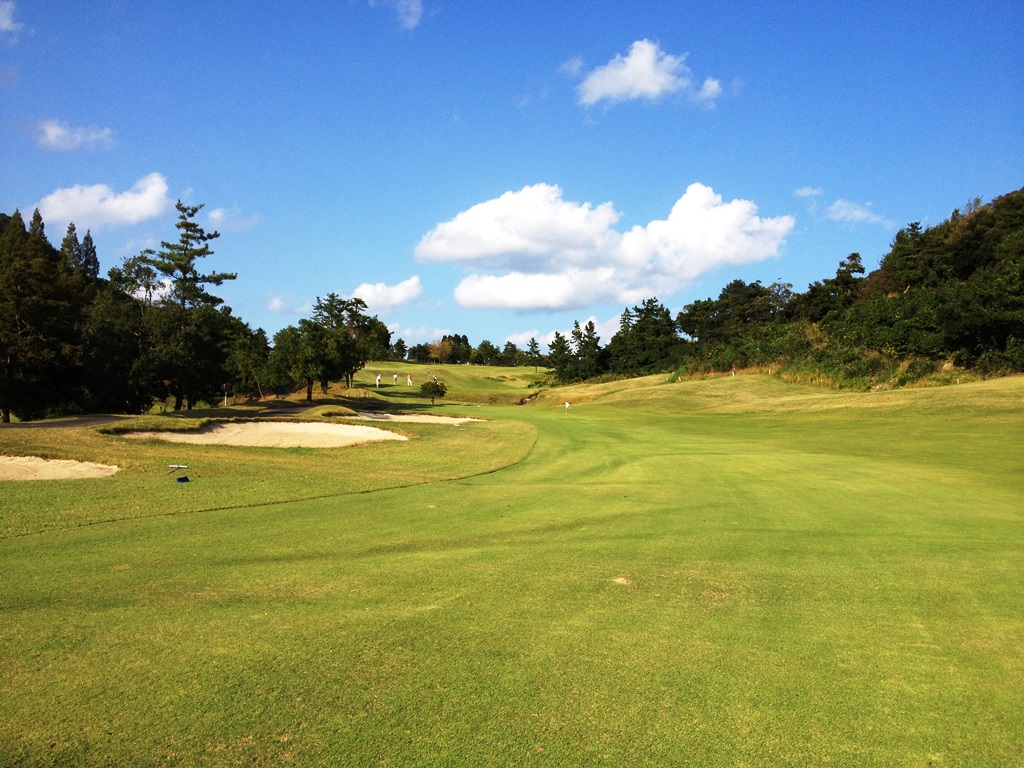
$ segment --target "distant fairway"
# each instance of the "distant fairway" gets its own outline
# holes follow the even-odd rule
[[[1024,764],[1024,377],[935,389],[849,395],[753,375],[674,383],[662,377],[543,391],[529,387],[534,370],[463,367],[437,367],[450,396],[431,412],[485,419],[460,426],[394,424],[411,440],[340,449],[274,449],[134,443],[93,429],[0,430],[0,451],[121,464],[110,479],[0,484],[0,765],[704,766],[821,765],[1003,766]],[[368,406],[424,409],[414,392],[432,368],[382,363],[362,371],[358,382]],[[194,467],[189,484],[174,483],[165,466],[181,461]],[[307,416],[337,421],[328,406]]]

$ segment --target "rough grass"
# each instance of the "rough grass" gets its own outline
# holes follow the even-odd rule
[[[36,525],[40,533],[0,541],[0,765],[304,765],[1015,765],[1024,742],[1024,596],[1019,588],[1024,572],[1023,379],[873,396],[788,387],[764,376],[702,382],[635,381],[552,392],[546,404],[479,409],[510,433],[434,427],[409,444],[433,449],[411,457],[401,472],[427,474],[440,453],[449,468],[473,463],[510,435],[533,445],[499,470],[376,490],[346,477],[379,471],[373,452],[355,450],[335,496],[76,526]],[[286,474],[306,471],[305,487],[326,465],[322,451],[286,456],[271,487],[283,494]],[[78,453],[95,454],[112,439],[92,433]],[[270,461],[253,449],[235,449],[230,456]],[[39,518],[59,513],[44,504]]]

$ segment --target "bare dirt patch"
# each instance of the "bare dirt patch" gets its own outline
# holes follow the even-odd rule
[[[212,425],[193,431],[156,431],[123,433],[123,437],[133,439],[154,439],[178,443],[223,445],[255,447],[343,447],[381,440],[406,440],[407,438],[389,431],[361,425],[348,425],[313,422],[296,423],[280,422],[244,422]]]
[[[119,467],[89,462],[82,462],[70,460],[48,460],[37,457],[25,456],[0,456],[0,481],[54,480],[98,478],[112,475],[118,471]]]

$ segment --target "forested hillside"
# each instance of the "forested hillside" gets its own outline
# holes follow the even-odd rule
[[[841,260],[834,276],[814,283],[800,294],[787,284],[733,281],[716,298],[694,301],[673,318],[655,298],[623,312],[619,330],[602,349],[591,325],[575,329],[570,339],[557,335],[551,347],[551,362],[559,378],[569,382],[603,374],[631,375],[674,370],[683,373],[719,371],[756,366],[771,367],[785,375],[823,379],[839,386],[900,385],[954,368],[988,375],[1024,371],[1024,189],[983,204],[978,199],[940,224],[924,229],[916,222],[899,231],[878,269],[866,276],[861,255],[854,252]]]

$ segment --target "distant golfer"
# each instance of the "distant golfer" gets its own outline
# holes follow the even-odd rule
[[[381,374],[377,374],[376,379],[376,387],[378,388],[380,387],[381,379]]]
[[[393,385],[397,385],[398,375],[399,374],[395,373],[393,375]]]
[[[412,376],[410,372],[408,375],[407,373],[407,384],[408,386],[412,386],[413,382]]]
[[[569,401],[565,401],[564,407],[565,407],[566,412],[568,412],[570,408],[570,403]]]

